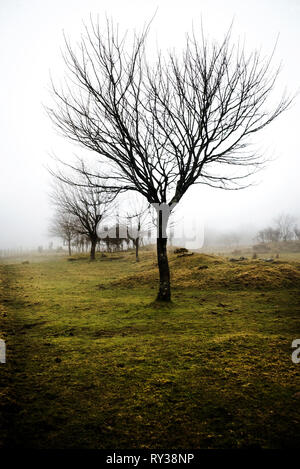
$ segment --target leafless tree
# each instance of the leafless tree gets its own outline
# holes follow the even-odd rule
[[[296,219],[292,216],[288,214],[283,213],[275,219],[275,223],[280,234],[280,238],[284,241],[287,241],[292,239],[293,235],[293,227],[295,223]]]
[[[140,245],[143,235],[147,233],[147,226],[149,222],[149,205],[144,203],[139,203],[136,199],[135,203],[132,204],[133,206],[126,216],[127,222],[127,236],[132,242],[135,248],[136,257],[136,261],[139,262],[139,249]]]
[[[100,223],[104,218],[112,202],[114,196],[107,192],[96,187],[88,185],[92,181],[83,176],[77,185],[71,185],[60,180],[57,180],[55,189],[51,195],[52,201],[59,213],[68,214],[75,222],[74,227],[78,235],[82,235],[88,238],[91,244],[90,257],[91,262],[95,259],[96,246],[99,238],[97,231]]]
[[[267,242],[266,241],[266,235],[265,230],[259,230],[256,236],[256,240],[261,243]]]
[[[49,109],[49,114],[61,132],[71,140],[97,153],[103,168],[105,161],[109,169],[98,183],[117,191],[133,190],[143,195],[150,204],[156,204],[158,224],[157,252],[160,280],[158,299],[166,301],[171,300],[166,228],[170,212],[192,185],[197,183],[225,189],[236,189],[250,185],[242,181],[263,163],[262,157],[253,150],[252,136],[268,125],[289,107],[291,99],[283,96],[276,105],[269,102],[279,71],[271,69],[271,57],[265,59],[256,51],[247,55],[243,48],[232,46],[229,32],[220,44],[207,42],[202,31],[199,41],[195,34],[188,37],[181,55],[171,52],[165,55],[159,54],[155,63],[147,58],[146,47],[147,30],[140,35],[135,34],[132,38],[121,36],[117,28],[109,22],[103,31],[97,23],[91,21],[91,25],[86,27],[79,46],[72,47],[67,39],[65,43],[66,84],[61,87],[52,86],[56,104]]]
[[[294,226],[294,234],[297,240],[300,240],[300,229],[296,226]]]
[[[265,242],[278,242],[280,239],[281,234],[280,230],[272,227],[269,227],[259,231],[257,236],[257,240],[264,243]]]
[[[278,242],[280,239],[280,230],[272,227],[267,227],[265,231],[266,231],[266,237],[268,241],[273,242]]]
[[[50,235],[61,238],[67,243],[69,256],[71,256],[72,252],[72,242],[76,237],[78,233],[76,225],[76,220],[74,216],[61,210],[57,212],[55,217],[52,221],[50,228]]]
[[[77,252],[81,253],[88,252],[91,246],[91,243],[89,237],[83,234],[80,234],[80,227],[79,230],[77,228],[77,233],[75,238],[72,244],[76,248]]]

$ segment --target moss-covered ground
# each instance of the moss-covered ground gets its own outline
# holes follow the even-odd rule
[[[37,262],[0,264],[0,337],[7,341],[7,364],[0,364],[0,409],[1,413],[0,444],[5,447],[44,448],[255,448],[280,448],[300,446],[300,366],[291,361],[291,342],[300,336],[300,262],[293,261],[269,263],[259,260],[231,262],[225,258],[200,254],[181,257],[170,254],[174,300],[170,306],[153,302],[157,287],[157,270],[154,253],[143,251],[139,263],[135,262],[133,253],[108,254],[91,264],[85,256],[75,256],[72,262],[64,258],[46,258]]]

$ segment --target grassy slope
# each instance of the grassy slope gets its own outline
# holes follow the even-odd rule
[[[2,327],[1,336],[6,338],[8,346],[8,364],[0,365],[1,401],[3,416],[2,440],[8,446],[44,448],[157,448],[282,447],[300,445],[299,388],[300,366],[291,362],[291,341],[300,336],[299,263],[266,265],[259,261],[236,264],[217,257],[201,255],[180,258],[171,255],[174,289],[172,306],[161,306],[151,303],[156,291],[156,270],[154,254],[143,252],[141,263],[137,264],[130,253],[112,261],[113,255],[93,263],[83,259],[71,263],[62,258],[26,265],[19,264],[0,266],[0,312]]]

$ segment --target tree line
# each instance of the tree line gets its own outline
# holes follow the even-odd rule
[[[284,214],[284,213],[275,218],[273,226],[266,227],[258,232],[257,237],[258,241],[263,243],[270,242],[275,242],[296,240],[300,240],[300,228],[296,225],[297,218],[289,214]]]
[[[131,244],[135,249],[136,261],[139,261],[139,248],[145,236],[149,236],[148,226],[150,211],[148,205],[136,201],[131,207],[131,211],[128,211],[121,216],[115,203],[116,193],[101,189],[91,183],[84,174],[80,174],[80,184],[78,178],[76,185],[67,183],[57,179],[50,197],[55,210],[55,214],[50,226],[50,235],[61,238],[68,247],[68,252],[71,257],[73,245],[81,252],[90,249],[90,261],[96,260],[96,249],[101,243],[105,245],[107,251],[120,250],[125,243],[128,249]]]

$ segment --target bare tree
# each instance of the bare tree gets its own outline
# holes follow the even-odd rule
[[[294,226],[294,234],[297,240],[300,240],[300,229],[296,226]]]
[[[68,252],[71,257],[72,251],[72,241],[76,238],[77,234],[76,223],[74,216],[73,216],[68,213],[63,212],[59,211],[56,215],[51,224],[49,232],[51,236],[62,238],[65,243],[66,241],[68,248]]]
[[[277,228],[269,227],[259,231],[257,236],[257,240],[264,243],[265,242],[278,242],[280,239],[281,234],[279,229]]]
[[[280,230],[272,227],[269,227],[265,229],[266,235],[266,239],[271,242],[278,242],[280,239]]]
[[[276,225],[278,230],[280,234],[280,238],[284,241],[287,241],[292,239],[293,235],[293,227],[295,223],[296,219],[292,216],[288,214],[282,213],[282,214],[278,216],[275,220]]]
[[[102,191],[98,188],[89,185],[90,180],[83,179],[79,185],[71,185],[58,180],[54,191],[51,196],[53,203],[56,207],[59,213],[68,214],[74,222],[74,228],[77,234],[88,238],[91,244],[90,257],[91,261],[95,260],[96,245],[99,239],[97,231],[100,223],[104,218],[112,201],[113,196],[106,191]]]
[[[257,232],[256,239],[257,241],[262,243],[266,242],[266,235],[265,230],[261,230]]]
[[[277,105],[270,105],[269,99],[278,75],[278,70],[271,71],[271,58],[265,59],[256,51],[247,56],[243,49],[231,45],[229,32],[221,44],[207,42],[203,33],[199,40],[193,35],[188,37],[181,55],[171,52],[164,56],[160,53],[155,64],[146,58],[146,31],[139,36],[135,34],[130,43],[128,38],[120,36],[118,29],[108,22],[103,34],[99,24],[92,22],[86,29],[78,48],[73,48],[66,39],[65,63],[68,71],[66,85],[60,89],[53,84],[55,106],[49,109],[49,114],[61,132],[71,140],[98,154],[99,162],[109,165],[109,170],[98,183],[99,188],[103,184],[115,191],[133,190],[143,195],[150,204],[156,204],[158,225],[157,252],[160,281],[159,291],[157,299],[167,301],[171,299],[166,227],[171,211],[192,185],[197,183],[225,189],[234,189],[246,187],[242,180],[254,172],[262,163],[262,157],[252,150],[252,136],[276,119],[289,105],[292,100],[283,96]]]
[[[146,234],[149,221],[149,205],[144,203],[142,200],[141,202],[137,199],[131,202],[132,208],[127,212],[126,218],[127,222],[127,235],[129,240],[131,240],[135,248],[136,257],[136,261],[139,262],[139,250],[140,244],[144,235]]]

